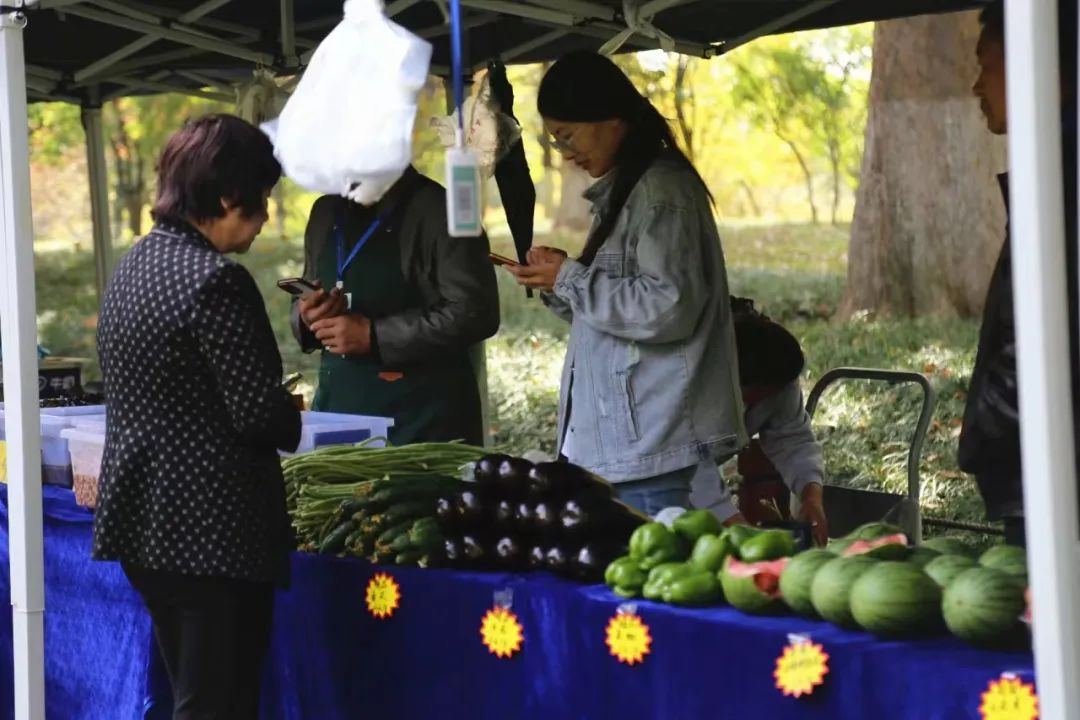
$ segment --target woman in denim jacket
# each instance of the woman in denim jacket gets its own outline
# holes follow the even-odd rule
[[[746,442],[725,264],[708,191],[702,179],[678,146],[666,121],[612,61],[596,53],[578,52],[563,57],[544,75],[537,106],[558,151],[598,181],[585,194],[592,204],[594,221],[582,254],[574,260],[561,251],[539,246],[529,251],[528,264],[510,268],[522,285],[543,291],[544,301],[554,313],[572,324],[561,387],[559,432],[562,456],[614,482],[621,498],[651,515],[668,506],[688,506],[690,483],[699,464],[716,473],[716,462],[735,454]]]

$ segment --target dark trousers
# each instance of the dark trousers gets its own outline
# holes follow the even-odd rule
[[[274,585],[229,579],[187,576],[169,572],[145,570],[125,564],[124,570],[130,582],[144,600],[152,620],[155,635],[172,687],[174,720],[258,720],[260,688],[271,633]]]
[[[1024,517],[1010,516],[1003,518],[1004,524],[1005,542],[1010,545],[1014,545],[1022,547],[1026,547],[1026,531]]]

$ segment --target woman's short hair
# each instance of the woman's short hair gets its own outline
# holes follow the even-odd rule
[[[186,122],[168,140],[161,154],[157,168],[158,179],[157,198],[151,211],[154,218],[191,219],[201,221],[223,216],[222,198],[249,218],[265,210],[265,195],[280,180],[282,168],[274,156],[272,143],[262,131],[238,117],[226,114],[210,114]]]

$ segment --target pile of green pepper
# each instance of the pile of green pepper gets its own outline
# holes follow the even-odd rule
[[[630,537],[628,554],[613,561],[605,571],[605,582],[617,595],[627,598],[642,597],[646,599],[684,606],[702,606],[715,604],[723,600],[719,576],[727,557],[735,556],[747,562],[756,562],[789,556],[795,552],[795,540],[787,530],[762,530],[738,525],[724,529],[713,514],[704,510],[691,510],[675,519],[671,528],[659,522],[651,522],[641,526]]]

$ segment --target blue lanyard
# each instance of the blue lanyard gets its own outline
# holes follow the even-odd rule
[[[336,216],[336,223],[335,227],[337,244],[337,288],[343,288],[345,272],[360,251],[367,243],[381,225],[385,217],[385,213],[376,218],[358,240],[346,258],[345,255],[345,245],[344,214],[339,211]]]
[[[459,130],[463,138],[464,134],[463,102],[464,88],[462,52],[462,34],[460,0],[451,0],[451,40],[454,99],[458,114]]]

